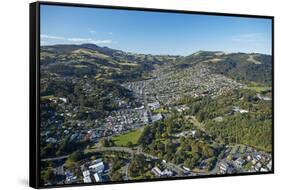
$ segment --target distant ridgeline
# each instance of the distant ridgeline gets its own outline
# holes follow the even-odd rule
[[[42,46],[41,49],[41,63],[43,74],[48,74],[43,70],[47,69],[52,72],[64,76],[79,76],[90,75],[94,76],[98,79],[111,79],[121,81],[136,79],[140,79],[146,76],[147,72],[153,69],[155,65],[170,64],[174,64],[176,68],[182,69],[197,64],[205,64],[209,65],[213,72],[225,75],[239,81],[249,81],[267,84],[271,84],[272,80],[272,64],[270,55],[259,54],[253,53],[249,54],[243,53],[228,53],[217,51],[200,51],[188,56],[157,55],[129,53],[122,51],[99,46],[92,44],[84,44],[80,45],[64,45]]]
[[[121,81],[123,81],[141,78],[145,72],[153,69],[153,64],[158,64],[171,63],[180,56],[158,55],[151,55],[128,53],[122,51],[99,46],[92,44],[83,44],[81,45],[65,45],[43,46],[41,48],[41,63],[43,74],[48,74],[43,71],[47,69],[52,72],[64,76],[94,76],[98,79],[111,79]]]

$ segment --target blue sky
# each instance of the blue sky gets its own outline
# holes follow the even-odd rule
[[[266,19],[233,17],[202,15],[171,13],[152,12],[121,10],[101,9],[92,8],[72,7],[45,5],[41,5],[41,45],[66,44],[73,44],[94,43],[100,46],[105,46],[130,52],[140,53],[161,54],[188,55],[199,50],[214,51],[257,53],[271,54],[271,19]]]

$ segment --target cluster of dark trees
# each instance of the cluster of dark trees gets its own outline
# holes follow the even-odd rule
[[[101,140],[101,145],[104,147],[110,147],[115,145],[114,141],[111,139],[109,139],[105,138]]]
[[[70,141],[70,139],[68,138],[64,138],[58,143],[50,143],[42,142],[41,140],[40,149],[40,156],[41,158],[45,158],[57,156],[61,156],[69,154],[75,152],[73,151],[84,149],[89,143],[89,141]]]
[[[141,177],[141,179],[148,179],[152,177],[150,174],[151,169],[155,166],[156,162],[156,161],[147,160],[147,159],[144,155],[140,154],[135,154],[132,159],[128,169],[129,173],[129,176],[133,178],[137,179]]]
[[[51,95],[55,97],[63,97],[67,98],[69,104],[74,106],[89,107],[96,109],[98,111],[110,111],[118,109],[118,102],[116,102],[117,99],[121,99],[125,101],[134,103],[134,99],[132,94],[133,93],[121,86],[117,82],[111,81],[97,81],[93,78],[89,78],[85,79],[79,79],[74,83],[70,80],[64,79],[66,80],[51,80],[42,84],[40,95],[43,96],[47,96]],[[85,91],[85,84],[89,85],[91,89],[91,93]]]
[[[271,152],[272,136],[272,102],[260,100],[257,96],[255,91],[239,89],[213,99],[209,97],[199,98],[185,98],[181,99],[181,103],[185,103],[189,105],[191,109],[188,112],[188,114],[195,115],[198,120],[204,124],[206,131],[220,143],[235,143],[246,144],[266,151]],[[234,111],[234,106],[248,111],[248,113],[241,113]],[[222,122],[215,121],[215,117],[222,117]]]
[[[192,124],[184,122],[183,118],[177,115],[174,115],[162,121],[156,122],[150,126],[146,126],[140,138],[138,143],[143,147],[144,151],[148,153],[159,157],[176,164],[183,164],[190,168],[197,166],[202,160],[207,159],[214,160],[219,153],[222,147],[218,144],[214,144],[210,136],[205,134],[199,130],[196,131],[196,135],[193,137],[191,136],[187,138],[181,136],[180,140],[176,140],[173,134],[180,132],[184,130],[188,130],[192,129]]]
[[[239,81],[251,81],[266,84],[272,84],[272,56],[268,55],[260,54],[254,54],[236,53],[220,55],[216,55],[217,52],[201,51],[191,55],[184,57],[177,58],[175,67],[180,68],[186,68],[198,63],[202,63],[203,62],[209,65],[212,70],[216,73],[225,75]],[[213,58],[217,58],[220,60],[215,63],[211,61]],[[259,62],[258,64],[255,62]],[[250,59],[253,58],[253,60]]]
[[[256,60],[261,62],[263,64],[257,64],[253,63],[248,60],[248,54],[241,54],[243,53],[239,54],[228,55],[226,59],[217,63],[212,65],[214,72],[218,73],[223,74],[237,80],[242,81],[252,81],[260,83],[269,84],[273,83],[272,82],[272,63],[271,56],[267,55],[260,55],[254,56]]]

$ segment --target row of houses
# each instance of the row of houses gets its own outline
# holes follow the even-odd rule
[[[237,171],[242,172],[267,172],[272,170],[272,160],[270,155],[265,153],[262,153],[254,151],[254,152],[242,154],[238,153],[233,154],[233,156],[237,158],[233,160],[222,160],[219,165],[219,173],[225,174],[226,173],[233,173]],[[235,155],[240,155],[238,157]]]

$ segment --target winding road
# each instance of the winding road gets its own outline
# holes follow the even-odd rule
[[[125,152],[131,154],[133,157],[134,153],[135,155],[139,154],[144,155],[144,156],[153,160],[162,160],[162,159],[153,155],[149,154],[148,154],[144,152],[139,148],[135,150],[131,148],[125,147],[101,147],[103,148],[95,149],[91,149],[87,151],[92,153],[97,152],[104,152],[108,151],[121,152]],[[184,169],[177,165],[169,162],[164,162],[163,164],[168,168],[172,170],[177,172],[178,173],[184,173],[185,171]],[[69,158],[67,157],[71,154],[67,155],[61,156],[58,157],[48,158],[41,159],[41,161],[54,161]]]

